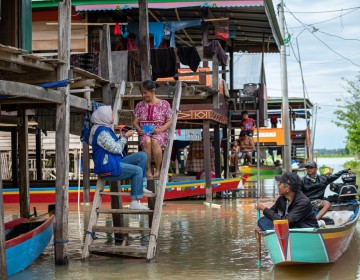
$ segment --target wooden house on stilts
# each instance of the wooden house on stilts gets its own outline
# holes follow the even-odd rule
[[[153,78],[160,55],[151,47],[163,45],[159,50],[171,51],[174,56],[172,70],[167,73],[158,73],[160,87],[157,92],[159,97],[173,101],[174,124],[171,128],[173,137],[175,129],[202,129],[203,168],[206,182],[206,201],[212,201],[211,180],[211,145],[214,149],[215,177],[221,177],[220,153],[221,133],[225,144],[224,149],[227,156],[228,141],[231,137],[229,111],[230,105],[239,108],[236,97],[239,91],[233,87],[233,52],[278,52],[278,47],[282,42],[272,2],[268,0],[238,1],[196,2],[191,1],[169,2],[148,0],[118,4],[113,1],[87,1],[66,0],[58,3],[51,1],[33,1],[33,40],[26,38],[23,24],[29,26],[32,17],[25,17],[18,30],[11,30],[0,22],[0,32],[13,40],[0,39],[0,111],[17,111],[16,116],[0,115],[0,128],[11,132],[13,159],[12,176],[20,190],[20,212],[23,217],[29,216],[30,208],[27,141],[28,132],[40,135],[41,130],[56,130],[56,221],[54,243],[56,264],[68,264],[67,243],[68,238],[69,132],[80,135],[80,128],[76,126],[85,113],[92,110],[91,100],[111,105],[121,118],[132,110],[141,97],[138,87],[140,81]],[[154,186],[156,198],[149,198],[150,210],[139,213],[148,216],[148,228],[131,228],[124,224],[123,215],[135,213],[121,206],[121,193],[117,182],[111,182],[111,193],[102,193],[105,181],[99,178],[83,254],[85,258],[93,251],[112,253],[134,253],[145,256],[149,262],[155,258],[160,223],[162,203],[169,165],[173,138],[165,151],[160,179]],[[121,245],[108,247],[92,244],[92,234],[97,231],[104,231],[121,238]],[[84,202],[89,202],[89,147],[83,143],[84,181]],[[197,53],[198,63],[194,69],[185,69],[184,60],[179,55],[179,48],[190,48]],[[150,236],[146,246],[127,246],[127,235],[136,232]],[[113,217],[113,227],[97,227],[97,216],[102,213],[111,213]],[[102,195],[112,195],[112,209],[100,209]],[[29,128],[27,109],[36,110],[37,127]],[[0,276],[6,276],[5,253],[1,248],[0,255],[1,267]],[[36,85],[65,80],[65,84],[51,89]],[[3,244],[3,212],[0,208],[0,244]],[[41,153],[37,151],[36,160],[41,179]],[[264,97],[265,79],[261,78],[259,95]],[[160,39],[154,30],[154,26],[162,26]],[[23,5],[21,11],[29,13],[29,6]],[[114,35],[114,28],[119,28],[121,34]],[[14,7],[4,5],[6,9],[13,11]],[[14,33],[24,35],[21,40]],[[53,38],[45,34],[59,34]],[[227,160],[225,155],[224,165],[226,170]],[[0,193],[2,188],[0,177]]]

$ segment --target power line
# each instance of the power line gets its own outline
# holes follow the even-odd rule
[[[357,64],[351,60],[345,57],[341,54],[333,49],[324,42],[317,36],[315,35],[316,34],[307,28],[312,25],[308,25],[302,22],[286,7],[289,11],[290,14],[301,24],[317,39],[330,50],[342,58],[346,60],[352,64],[358,67],[360,67],[360,65]],[[314,28],[313,25],[312,27]]]
[[[351,7],[353,8],[349,8],[334,10],[323,11],[309,12],[301,12],[303,11],[297,12],[292,12],[295,13],[300,13],[309,14],[324,13],[339,12],[339,11],[341,12],[343,11],[356,9],[360,8],[360,7]]]

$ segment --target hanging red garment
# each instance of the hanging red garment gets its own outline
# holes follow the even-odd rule
[[[117,36],[121,35],[121,32],[119,23],[116,23],[114,29],[114,35]]]

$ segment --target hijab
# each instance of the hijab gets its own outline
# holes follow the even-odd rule
[[[101,106],[92,114],[91,119],[91,123],[92,121],[93,125],[91,129],[89,140],[89,143],[92,144],[93,137],[95,133],[97,128],[103,126],[103,127],[112,128],[112,111],[111,106]]]

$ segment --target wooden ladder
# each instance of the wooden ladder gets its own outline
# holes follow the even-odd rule
[[[133,210],[124,208],[116,209],[101,209],[102,195],[108,195],[118,197],[121,202],[122,196],[130,196],[130,192],[104,192],[104,188],[107,178],[98,178],[92,208],[86,233],[82,257],[87,260],[90,253],[123,254],[134,253],[138,256],[145,255],[148,262],[152,261],[155,257],[163,203],[172,148],[180,102],[182,87],[181,82],[177,82],[175,88],[175,92],[172,105],[173,115],[173,121],[169,131],[169,138],[167,147],[164,152],[161,173],[155,192],[151,194],[144,193],[143,195],[149,198],[149,203],[150,210]],[[135,214],[148,216],[148,226],[137,227],[124,225],[124,215]],[[121,226],[97,226],[99,214],[114,214],[120,215]],[[110,234],[114,234],[118,242],[104,243],[95,242],[97,232]],[[125,92],[125,86],[123,83],[117,93],[114,105],[114,112],[121,108],[122,104],[122,99]],[[143,237],[148,236],[148,244],[146,241],[140,242],[129,242],[129,234],[139,234]],[[150,202],[151,198],[155,198],[155,203]]]

